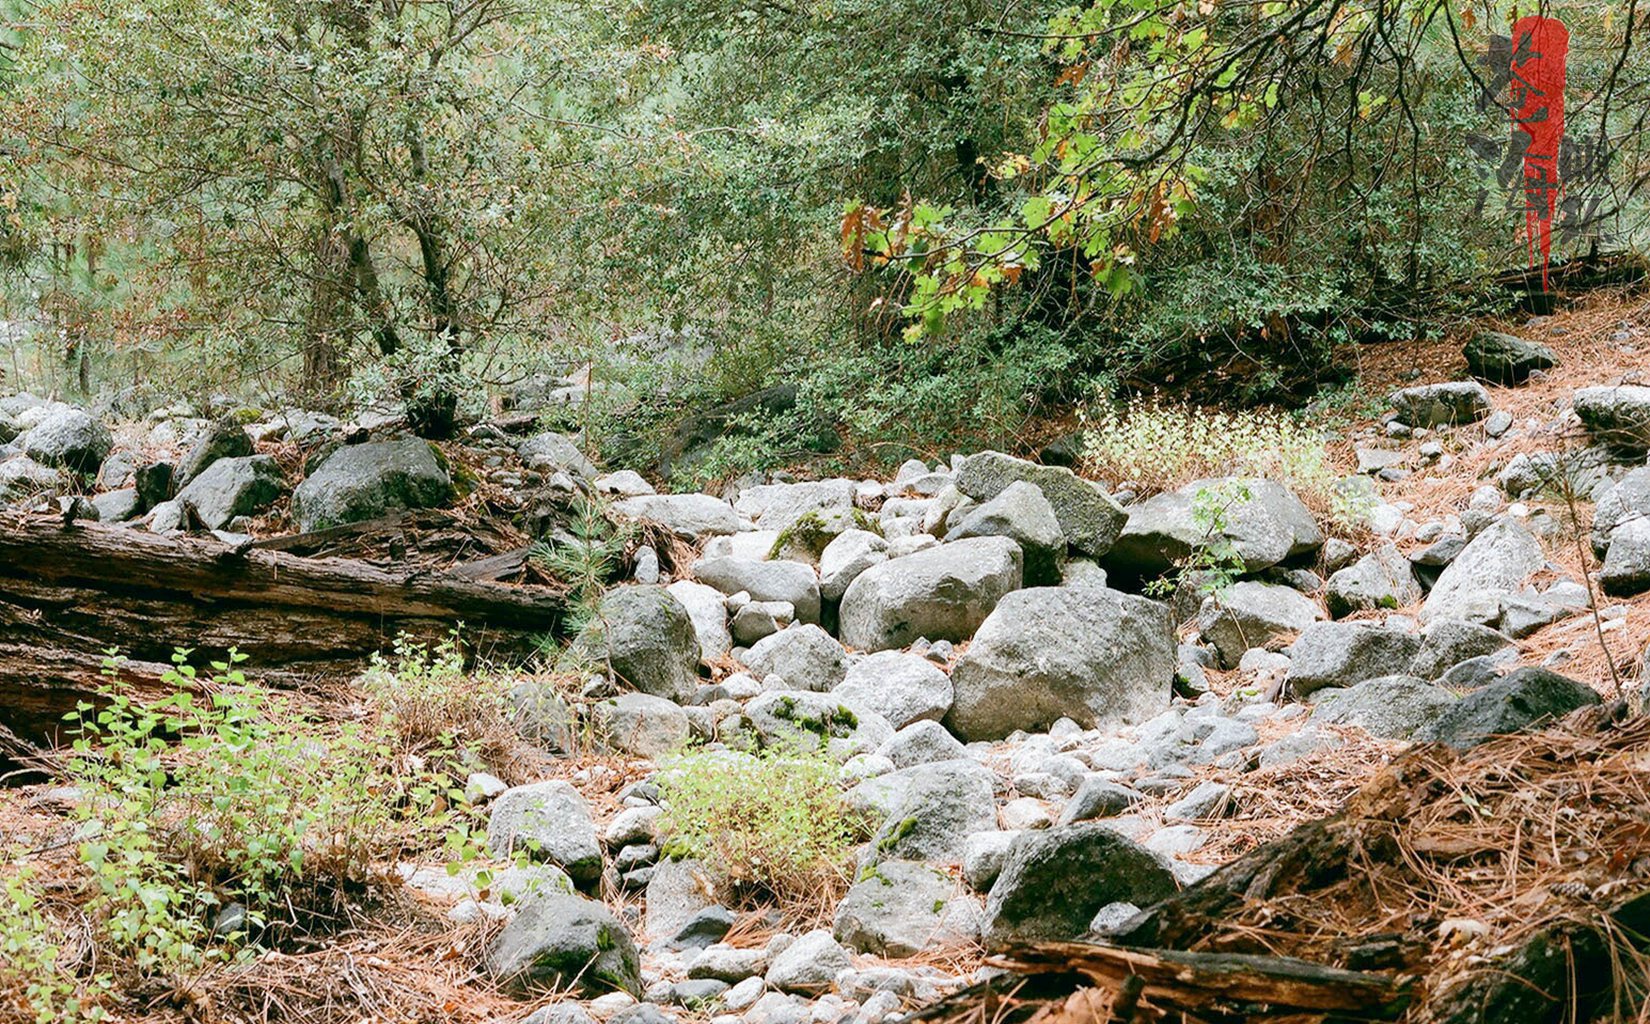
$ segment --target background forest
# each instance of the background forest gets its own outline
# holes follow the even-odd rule
[[[1519,301],[1528,288],[1519,165],[1506,107],[1509,8],[1409,0],[1102,0],[1079,8],[1038,0],[590,0],[0,0],[0,304],[8,384],[103,397],[133,415],[166,400],[357,411],[377,401],[404,402],[416,428],[439,437],[472,406],[571,373],[591,399],[558,412],[612,463],[714,476],[808,459],[889,464],[915,452],[1034,442],[1061,413],[1128,393],[1196,386],[1253,403],[1345,399],[1358,343],[1412,337]],[[1570,25],[1568,115],[1555,259],[1642,249],[1650,101],[1650,17],[1632,1],[1543,8]]]

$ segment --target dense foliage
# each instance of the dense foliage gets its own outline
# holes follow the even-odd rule
[[[1297,396],[1328,376],[1343,345],[1415,334],[1509,299],[1492,278],[1524,263],[1519,166],[1509,138],[1505,36],[1517,10],[1416,0],[1095,0],[1087,5],[888,2],[389,0],[0,0],[0,98],[14,114],[0,129],[0,266],[9,320],[36,319],[46,328],[30,374],[87,389],[112,381],[199,393],[198,383],[271,404],[296,384],[321,404],[403,398],[429,433],[447,428],[456,410],[535,371],[590,367],[605,398],[570,419],[613,459],[713,474],[825,454],[886,461],[972,443],[1017,444],[1037,415],[1059,405],[1207,374],[1257,400]],[[1650,112],[1650,26],[1638,6],[1588,0],[1547,10],[1571,26],[1569,108],[1557,257],[1643,246],[1644,133]],[[764,398],[705,429],[683,418],[756,392]]]

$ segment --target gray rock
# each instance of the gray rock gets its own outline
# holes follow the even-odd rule
[[[1514,418],[1511,413],[1504,410],[1498,410],[1490,414],[1484,423],[1484,430],[1486,435],[1491,438],[1500,438],[1510,430],[1514,423]]]
[[[621,684],[638,691],[686,704],[698,689],[697,666],[700,658],[699,641],[687,610],[666,588],[656,586],[619,586],[603,596],[595,616],[558,660],[558,671],[574,672],[595,668],[608,668]]]
[[[59,405],[49,411],[19,439],[23,451],[31,459],[45,466],[56,467],[87,475],[95,473],[113,446],[112,435],[102,423],[85,411],[71,406]]]
[[[1105,775],[1089,775],[1084,778],[1071,798],[1063,808],[1058,820],[1060,826],[1080,821],[1113,817],[1126,813],[1144,799],[1144,795],[1136,790],[1112,780]]]
[[[572,986],[588,996],[612,989],[639,995],[641,986],[639,955],[630,934],[604,905],[578,896],[551,896],[529,900],[493,939],[486,953],[487,968],[509,991],[521,995]]]
[[[849,804],[882,821],[872,841],[869,852],[871,860],[890,859],[924,860],[936,863],[960,862],[968,835],[996,829],[994,794],[995,774],[988,768],[968,759],[924,764],[894,771],[861,783],[848,793]]]
[[[0,501],[11,502],[41,494],[53,492],[65,486],[66,481],[59,470],[42,464],[25,455],[7,459],[0,463]]]
[[[786,601],[746,601],[737,607],[730,622],[733,642],[740,645],[751,645],[788,627],[795,619],[795,607]]]
[[[1650,589],[1650,519],[1635,518],[1621,524],[1611,532],[1609,546],[1599,576],[1599,583],[1604,593],[1616,596],[1631,596]]]
[[[569,876],[559,868],[548,864],[530,864],[525,866],[511,866],[500,872],[493,879],[490,887],[492,896],[503,906],[512,907],[541,896],[571,895],[575,893],[575,884]]]
[[[730,595],[744,591],[755,601],[790,603],[799,622],[818,624],[821,606],[818,578],[813,568],[799,562],[758,560],[731,556],[700,560],[693,567],[693,574],[700,581]]]
[[[1393,392],[1389,397],[1389,403],[1397,410],[1400,421],[1411,427],[1432,427],[1473,423],[1489,414],[1491,407],[1489,393],[1480,383],[1469,381],[1453,381],[1415,386]]]
[[[1335,749],[1342,745],[1340,737],[1328,730],[1314,725],[1309,725],[1285,736],[1261,748],[1256,757],[1257,766],[1263,770],[1280,767],[1315,754]]]
[[[1333,574],[1327,582],[1325,593],[1326,603],[1331,616],[1340,618],[1360,610],[1405,608],[1420,602],[1424,595],[1413,573],[1410,561],[1390,542],[1384,542],[1377,549],[1354,564]]]
[[[597,1024],[596,1019],[577,1002],[565,1002],[542,1007],[521,1020],[518,1024]]]
[[[930,951],[953,948],[976,941],[979,933],[981,910],[975,899],[959,891],[957,883],[949,876],[926,865],[908,861],[883,861],[853,884],[836,909],[833,932],[836,939],[851,950],[884,957],[903,958]]]
[[[962,863],[963,880],[976,892],[986,892],[991,888],[1000,872],[1014,841],[1020,833],[1011,831],[988,831],[972,834],[965,839]]]
[[[819,574],[821,597],[827,601],[839,601],[855,578],[865,570],[887,559],[887,542],[879,535],[868,530],[850,529],[838,534],[822,550],[819,561]]]
[[[669,998],[672,1003],[690,1009],[709,1009],[730,987],[727,983],[710,979],[690,980],[673,983]],[[611,1024],[640,1024],[622,1013],[612,1019]],[[674,1024],[673,1018],[667,1018]]]
[[[1521,639],[1552,623],[1586,610],[1590,605],[1588,592],[1583,585],[1569,581],[1560,581],[1541,593],[1528,588],[1501,598],[1498,623],[1500,631],[1515,639]]]
[[[678,600],[689,615],[699,645],[700,659],[704,664],[716,661],[730,653],[733,642],[724,595],[713,587],[690,580],[679,580],[667,585],[666,590]]]
[[[516,850],[525,851],[530,858],[560,867],[583,886],[599,879],[602,867],[602,855],[588,805],[572,785],[559,779],[510,788],[493,803],[488,829],[488,848],[495,859],[508,860]]]
[[[1593,434],[1594,438],[1628,461],[1641,461],[1650,449],[1650,387],[1624,384],[1577,389],[1573,398],[1573,408],[1583,425]]]
[[[1349,542],[1339,538],[1331,537],[1326,540],[1321,551],[1321,560],[1325,571],[1332,573],[1350,565],[1358,558],[1358,549]]]
[[[1402,466],[1409,458],[1407,453],[1397,450],[1358,447],[1355,452],[1356,458],[1356,472],[1365,475],[1374,475],[1385,469]]]
[[[735,510],[749,516],[764,530],[787,531],[805,518],[831,519],[830,512],[850,513],[854,507],[855,481],[840,478],[791,484],[760,485],[743,489],[735,503]]]
[[[1112,547],[1127,517],[1121,507],[1098,485],[1078,477],[1065,467],[1039,465],[989,450],[964,459],[956,475],[956,487],[963,494],[977,501],[988,502],[1018,481],[1035,484],[1049,504],[1068,544],[1079,552],[1095,557],[1103,555]]]
[[[1325,616],[1316,602],[1292,588],[1253,581],[1242,581],[1204,599],[1198,614],[1198,628],[1203,640],[1213,645],[1222,668],[1234,668],[1247,650],[1258,647],[1281,635],[1300,632]]]
[[[597,475],[597,470],[572,439],[563,434],[546,431],[523,439],[516,446],[517,453],[526,468],[543,473],[561,472],[591,480]]]
[[[1149,576],[1170,570],[1194,551],[1211,543],[1211,523],[1197,511],[1211,503],[1222,509],[1221,515],[1225,525],[1219,536],[1229,543],[1247,572],[1256,572],[1281,562],[1313,553],[1325,540],[1311,512],[1286,486],[1273,481],[1250,479],[1211,479],[1196,481],[1177,490],[1161,493],[1129,507],[1127,523],[1112,550],[1102,562],[1110,570],[1126,576]]]
[[[847,589],[840,606],[840,634],[845,645],[872,652],[907,646],[920,637],[958,641],[968,639],[1006,593],[1019,589],[1022,581],[1022,557],[1018,544],[1004,537],[982,537],[944,544],[872,566],[860,574]]]
[[[612,818],[602,833],[603,842],[609,849],[620,848],[628,845],[651,843],[657,838],[657,824],[664,810],[656,804],[643,804],[625,808]]]
[[[1501,597],[1521,586],[1527,578],[1545,566],[1545,554],[1538,540],[1514,520],[1504,517],[1479,533],[1441,573],[1422,607],[1421,616],[1424,621],[1442,618],[1491,623],[1498,617]]]
[[[592,483],[597,492],[622,497],[633,497],[656,494],[655,488],[639,474],[632,470],[624,469],[599,476]]]
[[[1617,527],[1630,521],[1650,518],[1650,467],[1642,467],[1627,474],[1611,486],[1598,499],[1594,513],[1591,538],[1594,553],[1602,559],[1607,553],[1611,535]]]
[[[1553,368],[1557,363],[1557,359],[1551,348],[1510,334],[1493,331],[1484,331],[1476,335],[1465,344],[1463,351],[1469,371],[1473,376],[1497,385],[1510,386],[1525,383],[1532,371]]]
[[[1436,583],[1443,570],[1463,551],[1468,542],[1466,537],[1454,533],[1446,535],[1410,556],[1414,574],[1423,587],[1429,591]]]
[[[1062,571],[1060,585],[1071,587],[1093,586],[1102,588],[1108,586],[1108,576],[1105,570],[1096,563],[1085,560],[1072,560],[1067,562]]]
[[[670,939],[677,935],[707,909],[718,905],[711,895],[712,875],[700,861],[689,858],[665,858],[658,863],[646,887],[644,927],[646,934],[653,939]]]
[[[1015,841],[987,900],[984,934],[988,942],[1052,940],[1073,940],[1086,933],[1095,914],[1104,906],[1123,900],[1145,906],[1175,894],[1177,887],[1172,873],[1151,853],[1104,823],[1086,822],[1021,834]]]
[[[1437,684],[1453,691],[1472,690],[1492,683],[1516,665],[1517,651],[1510,648],[1496,654],[1470,658],[1450,668],[1437,680]]]
[[[1420,648],[1422,638],[1397,628],[1364,622],[1323,622],[1309,627],[1293,645],[1287,681],[1297,696],[1305,696],[1325,687],[1349,687],[1365,680],[1391,674],[1392,666],[1408,666]]]
[[[596,734],[609,749],[632,756],[657,760],[683,747],[689,739],[690,728],[686,712],[673,701],[641,692],[628,692],[593,706],[593,718]]]
[[[1618,472],[1609,450],[1598,446],[1553,452],[1520,453],[1514,456],[1496,476],[1497,485],[1510,496],[1528,498],[1544,496],[1562,501],[1567,493],[1587,502],[1600,498],[1611,486],[1613,476]]]
[[[736,985],[748,978],[760,978],[768,968],[770,957],[765,949],[743,949],[719,943],[706,948],[688,965],[687,974],[690,979],[712,979]]]
[[[1259,738],[1253,726],[1245,722],[1228,718],[1216,718],[1211,721],[1207,732],[1199,743],[1192,760],[1196,763],[1213,763],[1225,755],[1256,744]]]
[[[1164,820],[1185,822],[1216,819],[1231,812],[1231,791],[1229,785],[1213,780],[1207,780],[1200,783],[1184,796],[1166,806],[1163,811]]]
[[[841,644],[816,624],[793,625],[764,638],[753,645],[743,659],[745,666],[758,678],[764,679],[776,673],[795,689],[825,691],[834,690],[846,675],[846,653]]]
[[[1511,646],[1511,638],[1491,628],[1477,623],[1441,618],[1432,621],[1424,630],[1421,647],[1408,667],[1409,674],[1424,680],[1437,680],[1453,667],[1472,658],[1488,655]]]
[[[827,991],[833,986],[837,973],[853,966],[849,953],[835,939],[830,931],[820,929],[799,936],[773,958],[766,975],[767,984],[780,991],[804,994],[819,994]]]
[[[765,692],[745,705],[745,714],[764,745],[815,751],[824,748],[844,761],[851,753],[872,752],[894,733],[886,720],[866,710],[852,707],[835,694],[788,690]]]
[[[1601,703],[1599,695],[1589,687],[1543,668],[1525,667],[1468,694],[1415,735],[1418,740],[1443,743],[1457,750],[1469,749],[1494,737],[1526,731],[1548,723],[1580,708]]]
[[[859,659],[848,668],[842,682],[833,693],[848,704],[870,710],[886,718],[895,729],[902,729],[919,720],[941,720],[953,705],[954,691],[951,678],[925,658],[896,651],[882,651]]]
[[[284,478],[275,460],[266,454],[253,456],[219,458],[212,462],[177,494],[176,501],[193,505],[206,527],[223,530],[235,516],[254,514],[270,505],[282,494],[285,484]]]
[[[297,487],[292,496],[292,514],[302,530],[309,531],[377,518],[395,510],[439,507],[452,499],[454,491],[448,471],[431,444],[418,438],[406,438],[341,447],[330,456]]]
[[[658,523],[683,539],[694,540],[707,535],[730,535],[739,532],[739,521],[732,507],[726,501],[704,494],[641,495],[615,502],[612,507],[616,513],[634,519],[643,519]]]
[[[915,765],[966,757],[963,745],[937,721],[923,720],[900,729],[877,749],[877,754],[889,759],[896,768],[907,768]]]
[[[1377,737],[1389,739],[1408,739],[1419,729],[1434,721],[1457,701],[1450,691],[1414,676],[1390,675],[1366,680],[1348,688],[1336,688],[1318,691],[1311,721],[1323,724],[1349,725],[1362,728]]]
[[[113,523],[123,522],[134,517],[138,513],[139,503],[136,488],[129,487],[122,489],[104,492],[93,497],[92,502],[98,513],[99,521]]]
[[[967,741],[1001,739],[1016,729],[1043,730],[1063,716],[1086,728],[1142,720],[1167,705],[1177,662],[1171,615],[1164,604],[1109,589],[1046,587],[1014,592],[999,601],[951,672],[956,696],[945,723]]]
[[[800,998],[778,992],[766,992],[743,1015],[743,1024],[809,1024],[812,1020],[812,1011]]]
[[[202,472],[219,459],[248,457],[254,454],[253,444],[245,428],[234,420],[224,420],[214,424],[201,436],[178,466],[175,475],[176,484],[181,487],[198,477]]]
[[[946,535],[949,541],[985,536],[1006,536],[1019,544],[1024,556],[1024,582],[1029,586],[1053,585],[1060,582],[1066,551],[1066,539],[1052,507],[1036,485],[1026,481],[1017,481],[1010,484],[994,497],[972,508]]]

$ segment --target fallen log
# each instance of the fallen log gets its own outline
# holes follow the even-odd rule
[[[44,727],[98,687],[106,650],[117,649],[130,660],[122,675],[156,682],[177,647],[196,649],[195,663],[221,658],[231,646],[243,652],[260,679],[282,683],[348,675],[400,633],[431,642],[463,623],[466,645],[491,659],[517,659],[531,655],[560,623],[564,593],[555,587],[502,585],[453,571],[390,569],[352,559],[308,558],[284,552],[229,545],[208,537],[168,537],[127,528],[35,516],[0,519],[0,721],[34,742],[45,738]]]
[[[1388,975],[1329,967],[1290,957],[1250,954],[1205,953],[1163,949],[1134,949],[1086,942],[1046,942],[1021,948],[1010,948],[999,958],[1002,965],[1022,974],[1041,972],[1076,972],[1095,984],[1119,992],[1132,977],[1140,980],[1135,995],[1153,1005],[1220,1016],[1274,1016],[1303,1011],[1339,1011],[1345,1019],[1387,1020],[1397,1016],[1407,1003],[1406,985]]]

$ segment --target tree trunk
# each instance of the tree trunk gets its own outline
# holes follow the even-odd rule
[[[404,632],[426,643],[463,624],[466,644],[494,659],[524,659],[538,650],[544,636],[559,628],[563,593],[550,587],[491,584],[459,571],[393,571],[355,560],[305,558],[282,552],[233,547],[212,539],[165,537],[122,527],[80,523],[66,528],[58,517],[0,520],[0,722],[28,739],[39,740],[53,722],[97,687],[106,651],[114,647],[133,661],[124,674],[157,681],[176,647],[196,648],[195,663],[221,658],[231,646],[249,655],[248,674],[282,684],[352,675],[367,657]]]

